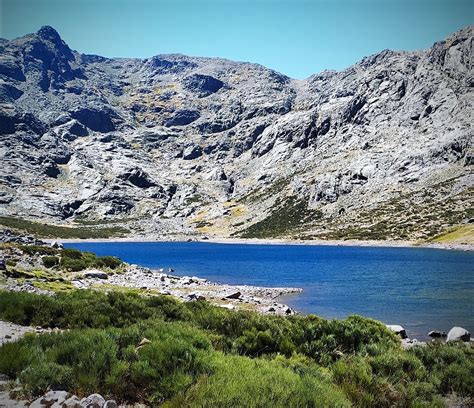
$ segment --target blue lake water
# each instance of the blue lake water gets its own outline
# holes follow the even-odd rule
[[[448,330],[453,326],[458,325],[474,332],[474,254],[468,252],[418,248],[349,247],[325,246],[220,244],[210,243],[159,243],[155,242],[137,243],[96,243],[89,242],[64,245],[93,252],[99,255],[115,255],[128,262],[156,269],[172,267],[177,275],[195,275],[221,283],[304,288],[302,294],[287,296],[282,300],[302,313],[313,313],[328,318],[343,318],[354,313],[377,319],[389,324],[402,324],[410,337],[425,338],[429,330]]]

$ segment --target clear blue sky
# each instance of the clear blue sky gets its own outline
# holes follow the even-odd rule
[[[411,50],[427,48],[434,42],[461,28],[474,23],[474,0],[214,0],[0,0],[2,8],[0,37],[11,39],[37,30],[45,24],[55,27],[70,47],[84,53],[97,54],[110,57],[147,57],[162,53],[180,53],[197,56],[214,56],[259,63],[295,78],[303,78],[325,69],[342,69],[369,55],[387,48],[398,50]]]

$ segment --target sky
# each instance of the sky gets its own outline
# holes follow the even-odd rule
[[[0,0],[1,23],[0,37],[10,39],[34,32],[44,25],[53,26],[70,47],[80,52],[111,57],[139,57],[144,58],[163,53],[180,53],[195,56],[217,57],[259,63],[294,78],[302,79],[326,69],[344,69],[364,57],[386,49],[401,50],[413,50],[424,49],[453,32],[474,23],[474,0],[83,0]]]

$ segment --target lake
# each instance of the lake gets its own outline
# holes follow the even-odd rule
[[[134,263],[154,269],[172,267],[177,275],[194,275],[221,283],[304,288],[302,293],[286,297],[281,300],[302,313],[312,313],[328,318],[343,318],[351,314],[358,314],[380,320],[388,324],[402,324],[411,338],[426,339],[427,332],[434,329],[447,331],[453,326],[461,326],[473,332],[474,328],[474,254],[469,252],[419,248],[399,248],[332,246],[230,244],[186,242],[128,242],[112,243],[83,242],[66,244],[65,246],[93,252],[99,255],[114,255],[130,263]]]

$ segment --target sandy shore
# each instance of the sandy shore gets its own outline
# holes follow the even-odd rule
[[[192,242],[198,242],[228,244],[269,245],[299,245],[322,246],[342,246],[365,247],[380,247],[403,248],[428,248],[452,250],[473,251],[474,245],[466,244],[457,244],[410,241],[399,241],[349,240],[301,240],[279,239],[254,239],[232,238],[215,238],[203,239],[199,237],[174,239],[139,236],[137,237],[109,238],[95,239],[44,239],[47,242],[59,241],[63,243],[102,242]]]

